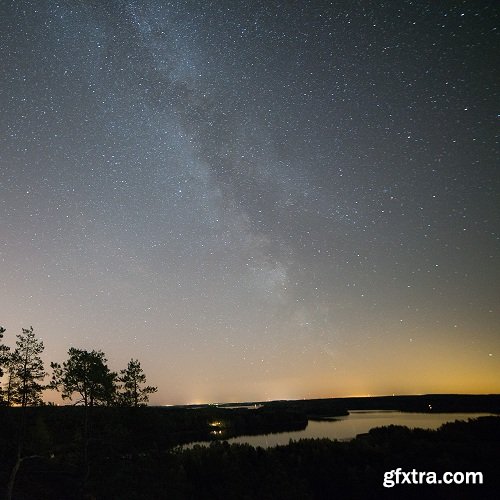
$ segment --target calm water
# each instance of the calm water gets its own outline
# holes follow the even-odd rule
[[[353,439],[357,434],[365,433],[375,427],[394,425],[402,425],[412,428],[436,429],[444,423],[490,415],[486,413],[407,413],[396,411],[350,411],[349,416],[341,417],[326,421],[310,421],[305,429],[301,431],[285,432],[281,433],[251,436],[240,436],[226,440],[230,443],[246,443],[254,446],[269,447],[288,444],[291,439],[295,440],[311,438],[327,438],[341,440]],[[206,442],[192,443],[187,447],[191,447],[197,444],[209,444]]]

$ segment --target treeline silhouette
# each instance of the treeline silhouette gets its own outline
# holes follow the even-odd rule
[[[2,448],[2,471],[9,471],[4,494],[7,500],[11,500],[19,470],[26,461],[41,457],[27,453],[27,440],[31,430],[29,416],[29,409],[43,404],[41,395],[44,389],[53,389],[60,392],[63,399],[71,400],[75,405],[82,404],[84,408],[81,426],[81,453],[82,471],[81,484],[86,485],[90,471],[90,458],[89,450],[93,438],[93,407],[105,406],[138,407],[148,403],[149,395],[157,391],[157,387],[145,386],[146,377],[138,360],[131,359],[126,368],[117,373],[110,370],[103,352],[95,350],[90,351],[71,347],[68,352],[68,359],[61,364],[55,362],[51,362],[52,376],[50,384],[43,384],[47,375],[41,355],[44,350],[44,343],[35,336],[33,328],[24,329],[16,336],[15,347],[11,348],[2,342],[6,329],[0,326],[0,378],[6,377],[6,382],[0,386],[0,405],[8,408],[12,406],[20,407],[19,411],[7,413],[4,428],[9,429],[9,421],[14,415],[16,424],[10,430],[9,438]]]
[[[120,448],[120,429],[116,429],[115,442],[108,447],[98,447],[93,458],[92,472],[85,486],[86,498],[125,499],[263,499],[398,498],[419,499],[424,497],[453,499],[462,498],[497,498],[500,490],[499,469],[500,417],[482,417],[467,423],[459,422],[446,424],[436,431],[393,426],[375,429],[349,442],[341,442],[324,439],[293,442],[286,446],[265,449],[216,441],[209,446],[196,446],[192,449],[173,448],[162,449],[163,442],[148,451],[137,451],[142,447]],[[69,448],[52,458],[42,457],[30,461],[20,470],[14,498],[23,499],[52,500],[79,498],[75,487],[79,479],[78,459]],[[404,470],[433,471],[439,475],[447,471],[479,471],[483,473],[484,485],[399,485],[389,489],[383,487],[384,472],[399,468]],[[38,440],[43,440],[43,426],[38,424]],[[47,446],[51,436],[45,436]],[[66,435],[66,443],[73,437]],[[147,416],[143,425],[148,427]]]
[[[262,403],[269,407],[280,409],[286,408],[306,413],[310,419],[315,418],[337,416],[347,413],[346,408],[350,410],[397,410],[405,412],[432,413],[482,412],[500,413],[500,395],[496,394],[486,395],[441,394],[432,394],[428,395],[409,395],[333,398],[309,400],[285,401],[277,401]]]
[[[111,407],[95,407],[92,411],[92,426],[90,436],[90,456],[103,453],[112,456],[130,453],[138,454],[167,449],[196,441],[207,441],[225,439],[237,436],[301,430],[307,426],[308,421],[306,415],[292,411],[261,408],[256,410],[242,409],[221,409],[211,406],[194,410],[180,407],[148,407],[137,408]],[[85,438],[83,432],[84,408],[72,406],[39,406],[26,408],[26,421],[25,452],[31,454],[44,454],[52,456],[77,456]],[[0,429],[0,448],[5,452],[17,431],[21,408],[0,408],[0,413],[3,425]]]
[[[189,498],[225,499],[232,498],[379,498],[396,497],[421,498],[423,494],[436,498],[495,498],[499,484],[500,417],[486,417],[467,423],[447,424],[437,431],[412,430],[398,426],[376,429],[349,442],[322,440],[305,440],[285,446],[265,450],[247,445],[228,445],[224,440],[234,436],[300,430],[306,427],[309,419],[320,419],[349,414],[347,409],[384,409],[421,412],[480,411],[500,413],[500,396],[431,395],[366,398],[341,398],[237,404],[175,407],[151,407],[145,405],[156,387],[146,385],[146,377],[138,360],[132,359],[123,370],[112,372],[102,351],[70,348],[67,359],[61,363],[53,362],[50,382],[44,383],[47,376],[41,357],[44,347],[31,328],[22,330],[13,349],[0,342],[0,374],[4,382],[0,395],[0,484],[4,485],[6,498],[50,500],[87,498],[126,499]],[[428,471],[482,471],[486,484],[463,487],[445,486],[399,486],[389,490],[382,488],[383,472],[398,468]],[[45,388],[57,390],[70,406],[44,405],[41,395]],[[209,446],[180,447],[196,441],[215,441]],[[6,330],[0,327],[0,341]]]

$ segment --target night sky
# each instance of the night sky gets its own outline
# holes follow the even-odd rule
[[[13,345],[13,336],[31,324],[45,343],[44,361],[64,361],[69,347],[104,350],[113,370],[124,368],[131,357],[139,358],[150,383],[160,388],[151,401],[160,404],[440,392],[500,392],[500,180],[496,137],[499,112],[498,3],[494,1],[142,1],[5,1],[0,5],[0,324],[8,329],[4,340]]]

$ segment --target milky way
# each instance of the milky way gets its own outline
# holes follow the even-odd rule
[[[7,328],[7,340],[30,324],[46,344],[45,360],[63,360],[69,346],[105,350],[112,369],[122,368],[131,357],[139,358],[151,383],[159,386],[155,404],[398,393],[500,391],[500,287],[498,150],[496,140],[498,116],[498,7],[495,2],[377,2],[365,1],[299,2],[187,1],[34,2],[2,1],[0,20],[2,71],[0,77],[0,323]]]

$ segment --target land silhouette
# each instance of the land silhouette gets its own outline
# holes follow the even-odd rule
[[[0,367],[4,382],[0,402],[0,481],[6,498],[48,500],[103,498],[108,499],[204,498],[208,499],[249,498],[384,498],[388,496],[414,498],[498,498],[500,455],[500,416],[483,417],[465,422],[448,423],[435,430],[411,429],[400,426],[378,427],[345,443],[324,439],[308,439],[269,449],[226,442],[231,437],[291,431],[305,429],[309,421],[348,415],[350,410],[394,410],[423,413],[484,412],[500,415],[500,395],[419,395],[236,403],[166,407],[147,406],[149,396],[157,389],[146,384],[146,377],[138,360],[133,359],[119,372],[110,371],[103,351],[69,348],[67,361],[51,364],[52,376],[49,384],[43,384],[47,374],[40,356],[44,347],[30,327],[18,335],[15,349],[0,343]],[[403,470],[432,471],[436,473],[478,471],[483,474],[484,484],[464,485],[395,485],[390,489],[383,487],[384,473],[398,468]],[[58,390],[68,405],[45,404],[41,395],[45,388]],[[198,441],[212,442],[209,446],[183,446]]]

